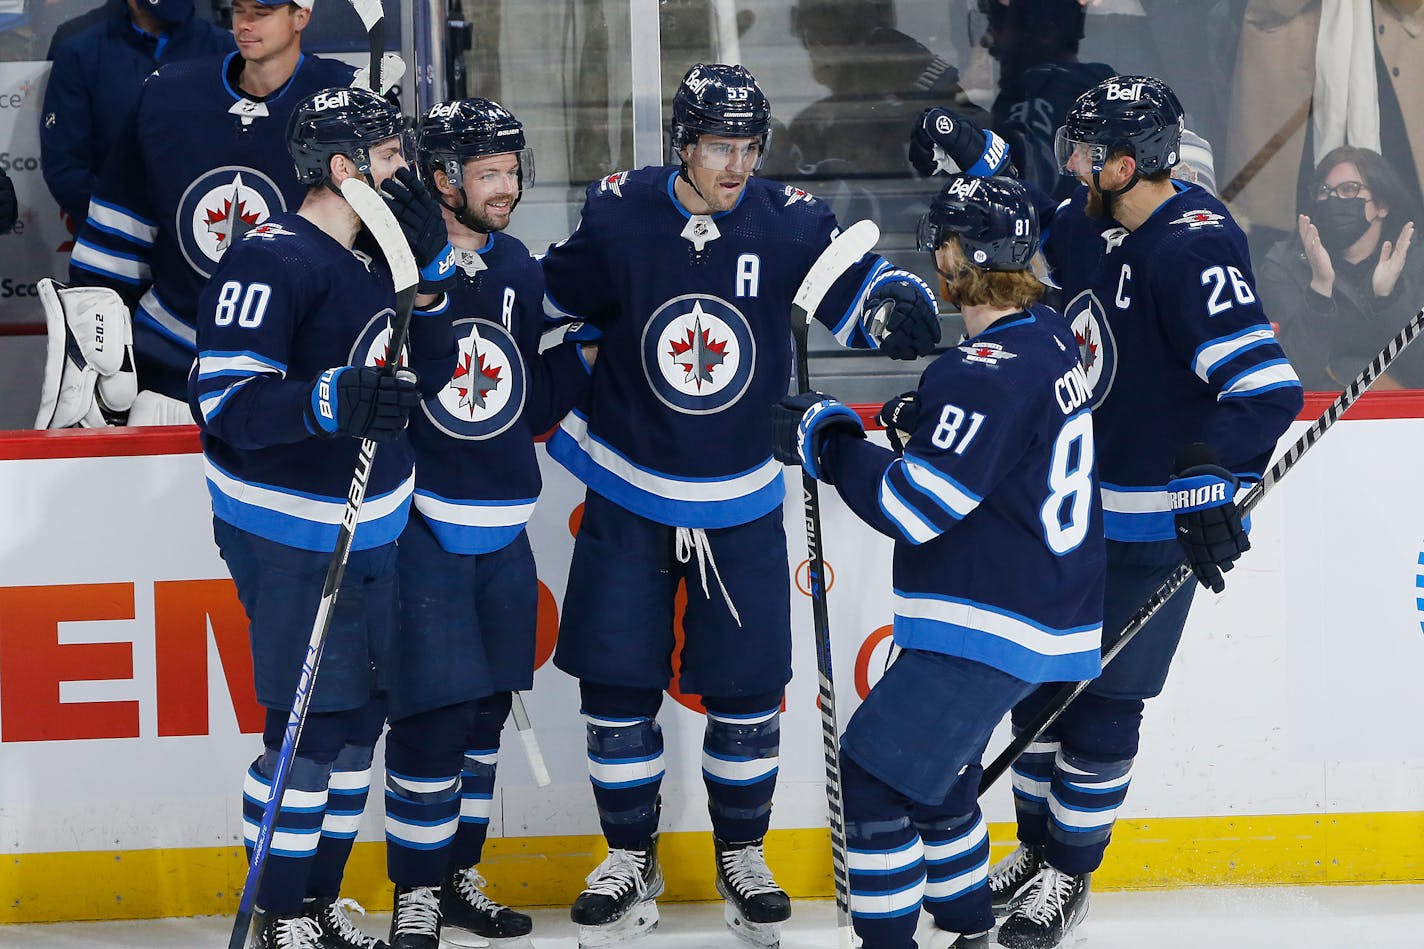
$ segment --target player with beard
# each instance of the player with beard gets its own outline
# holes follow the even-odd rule
[[[1167,84],[1147,76],[1116,76],[1078,97],[1054,139],[1059,168],[1079,185],[1061,205],[1039,194],[1044,254],[1060,287],[1092,390],[1108,560],[1104,628],[1107,645],[1185,556],[1201,584],[1220,594],[1227,571],[1250,545],[1234,498],[1261,478],[1277,440],[1303,405],[1302,389],[1260,304],[1244,235],[1221,202],[1201,188],[1169,177],[1180,156],[1183,109]],[[1020,846],[991,871],[996,908],[1008,912],[997,941],[1010,949],[1048,949],[1062,944],[1087,912],[1090,874],[1100,865],[1133,773],[1144,703],[1162,691],[1196,589],[1183,586],[1019,760],[1012,771]],[[964,168],[981,161],[984,149],[959,119],[956,138],[917,128],[922,147],[938,147]],[[1048,685],[1019,704],[1012,713],[1016,729],[1031,720],[1059,688]]]
[[[427,188],[438,201],[456,257],[456,276],[446,311],[453,321],[460,351],[452,378],[413,415],[410,431],[417,471],[413,513],[399,541],[401,649],[394,660],[387,745],[386,833],[389,874],[396,888],[392,949],[436,949],[443,925],[486,938],[519,937],[531,932],[531,918],[494,902],[482,891],[486,883],[477,870],[488,826],[501,733],[516,690],[530,689],[533,681],[538,591],[534,559],[525,529],[542,485],[533,438],[553,426],[587,389],[594,348],[569,340],[540,354],[544,290],[541,270],[520,240],[503,233],[524,190],[534,183],[534,162],[520,122],[504,107],[485,98],[437,103],[418,123],[416,149]]]
[[[785,394],[792,370],[788,317],[798,285],[838,230],[830,208],[806,192],[757,177],[769,138],[770,106],[753,76],[741,66],[697,64],[687,71],[674,98],[669,143],[678,163],[617,173],[589,186],[579,227],[542,258],[550,306],[602,330],[589,397],[565,418],[549,442],[549,454],[589,487],[571,563],[555,664],[579,678],[594,796],[610,851],[571,910],[585,947],[650,931],[663,881],[656,850],[664,742],[655,718],[672,676],[674,602],[680,580],[687,588],[679,687],[701,696],[707,715],[702,761],[714,839],[717,884],[735,931],[773,946],[791,903],[765,863],[762,840],[768,829],[779,751],[779,714],[791,656],[788,554],[782,520],[783,474],[773,454],[769,407]],[[910,358],[930,353],[940,334],[932,293],[923,280],[867,253],[829,291],[816,314],[844,346],[877,347],[893,357]]]

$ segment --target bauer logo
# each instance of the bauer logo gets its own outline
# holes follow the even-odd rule
[[[527,374],[515,340],[502,325],[483,319],[464,319],[454,324],[458,347],[456,366],[451,380],[436,398],[422,403],[425,415],[435,426],[454,438],[476,440],[493,438],[511,427],[523,412],[527,388]]]
[[[226,166],[205,173],[192,183],[180,198],[175,216],[175,230],[183,255],[191,267],[205,278],[210,277],[227,249],[272,215],[286,210],[282,194],[270,178],[251,168],[240,166]]]
[[[755,343],[747,319],[737,308],[715,296],[691,294],[668,300],[653,315],[643,330],[642,355],[645,374],[657,397],[670,408],[686,414],[712,414],[737,403],[749,385],[755,361]]]
[[[1069,322],[1078,345],[1080,358],[1092,396],[1091,407],[1100,406],[1111,389],[1115,375],[1117,358],[1115,341],[1101,304],[1091,290],[1083,290],[1065,307],[1064,314]]]

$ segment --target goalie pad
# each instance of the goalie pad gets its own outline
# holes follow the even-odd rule
[[[384,96],[398,83],[405,73],[406,67],[404,61],[396,52],[386,52],[381,59],[381,90],[371,90],[369,65],[357,67],[350,86],[369,90]]]
[[[137,382],[134,368],[130,314],[119,295],[111,289],[96,287],[68,287],[48,277],[38,283],[38,294],[45,314],[48,338],[44,380],[35,428],[98,427],[121,423],[137,396]]]
[[[192,425],[195,421],[188,402],[171,398],[150,390],[145,390],[138,393],[132,404],[126,424],[130,427],[183,425]]]

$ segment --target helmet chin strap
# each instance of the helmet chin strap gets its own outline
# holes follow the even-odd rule
[[[688,166],[684,158],[679,167],[678,175],[698,196],[709,210],[712,208],[712,202],[708,198],[697,186],[690,177],[687,170]]]
[[[1115,190],[1102,188],[1100,177],[1101,171],[1096,169],[1093,173],[1094,186],[1102,197],[1104,212],[1111,218],[1115,218],[1114,209],[1115,199],[1133,188],[1141,179],[1141,173],[1135,167],[1132,176],[1124,186]]]
[[[462,187],[459,192],[460,202],[458,207],[453,206],[447,202],[442,195],[439,200],[441,205],[454,214],[457,222],[472,231],[479,233],[485,233],[482,229],[482,225],[475,221],[469,211],[468,199],[464,192]]]

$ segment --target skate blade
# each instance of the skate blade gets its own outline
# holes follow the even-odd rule
[[[467,931],[453,929],[441,929],[442,946],[446,945],[460,949],[535,949],[535,945],[529,935],[505,938],[484,937]]]
[[[777,949],[780,945],[781,923],[756,923],[746,920],[729,901],[724,903],[724,918],[727,928],[744,943],[762,949]]]
[[[659,915],[655,899],[650,899],[632,906],[623,917],[610,923],[597,926],[579,925],[578,930],[578,949],[602,949],[602,947],[619,946],[653,932],[659,926]]]

